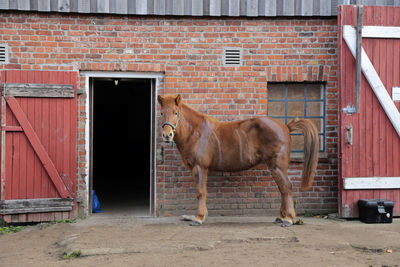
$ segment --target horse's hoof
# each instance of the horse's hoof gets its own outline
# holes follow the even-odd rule
[[[282,219],[278,218],[276,218],[274,222],[274,224],[282,224],[283,223]]]
[[[288,227],[292,226],[292,222],[285,220],[283,220],[281,226],[282,227]]]
[[[193,226],[199,226],[203,224],[197,221],[193,221],[188,225]]]
[[[178,220],[185,221],[192,221],[196,218],[195,217],[194,215],[182,215],[178,217],[180,219]]]

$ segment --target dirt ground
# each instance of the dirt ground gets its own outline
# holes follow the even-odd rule
[[[194,227],[185,222],[179,221],[177,217],[153,218],[141,218],[125,216],[107,216],[103,214],[96,214],[85,220],[79,220],[74,223],[63,223],[29,226],[17,233],[0,235],[0,266],[172,266],[343,266],[400,266],[400,219],[395,219],[392,224],[365,224],[358,221],[349,221],[318,218],[301,218],[305,224],[284,228],[273,224],[274,217],[212,217],[202,226]],[[75,250],[80,256],[63,259],[63,255],[71,255]]]

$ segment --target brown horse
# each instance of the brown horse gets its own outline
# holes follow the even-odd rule
[[[184,103],[180,95],[175,96],[171,95],[163,96],[158,95],[158,101],[161,106],[162,128],[162,135],[165,142],[175,142],[184,163],[192,172],[196,182],[198,205],[197,213],[194,217],[185,215],[180,218],[192,221],[192,225],[201,225],[205,220],[208,212],[206,207],[207,187],[206,189],[208,171],[237,171],[246,170],[260,164],[266,164],[269,168],[274,179],[281,193],[281,204],[280,215],[275,222],[285,226],[290,226],[293,222],[295,215],[292,193],[292,185],[288,177],[287,172],[290,159],[291,144],[290,131],[301,130],[304,134],[304,165],[302,175],[301,189],[305,190],[312,186],[318,160],[319,141],[317,128],[307,119],[295,119],[285,125],[276,120],[266,117],[259,117],[233,122],[221,122],[197,111]]]

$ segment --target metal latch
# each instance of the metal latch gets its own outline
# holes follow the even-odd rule
[[[354,113],[356,113],[356,108],[353,106],[348,106],[344,108],[343,107],[342,112],[346,114],[351,115]]]

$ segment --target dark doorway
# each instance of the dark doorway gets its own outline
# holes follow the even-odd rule
[[[100,201],[103,213],[115,212],[138,215],[150,215],[150,183],[151,125],[151,79],[135,79],[95,78],[93,82],[92,99],[92,117],[93,121],[92,130],[93,145],[92,160],[92,185]]]

